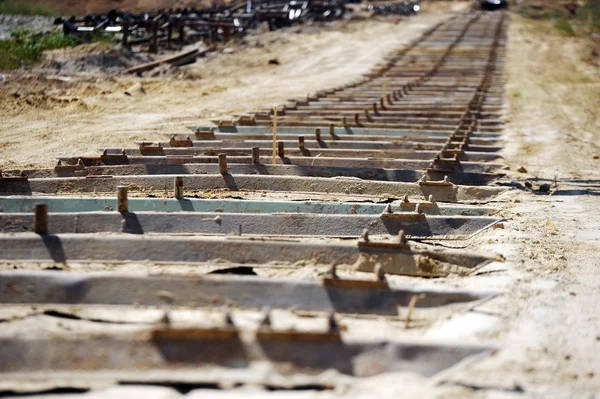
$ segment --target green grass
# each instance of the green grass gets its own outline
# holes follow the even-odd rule
[[[97,32],[98,33],[87,34],[80,37],[86,42],[103,43],[111,45],[117,45],[121,42],[119,38],[111,34],[104,34]]]
[[[600,0],[587,0],[577,10],[575,15],[569,14],[565,8],[560,6],[550,7],[542,7],[536,6],[530,3],[526,3],[519,8],[519,13],[523,16],[531,19],[544,20],[550,22],[555,31],[566,36],[578,36],[600,31]]]
[[[561,16],[554,19],[553,22],[553,26],[561,33],[568,36],[575,36],[575,32],[571,23],[567,17],[562,15]]]
[[[111,35],[104,35],[100,33],[94,33],[76,36],[70,35],[65,35],[61,32],[57,31],[45,33],[34,33],[27,29],[16,29],[11,32],[11,38],[0,41],[0,70],[7,70],[16,69],[22,66],[34,65],[41,61],[43,51],[77,46],[78,45],[84,43],[100,42],[112,45],[119,43],[118,39]]]
[[[0,1],[0,14],[23,15],[29,15],[56,16],[60,13],[58,11],[46,5],[38,4],[33,2],[20,0],[16,1]]]
[[[544,8],[540,8],[530,5],[526,5],[520,9],[520,13],[524,16],[528,18],[540,20],[545,20],[551,22],[553,27],[561,33],[570,36],[574,36],[575,32],[566,11],[558,8],[552,9]]]
[[[65,36],[60,32],[53,32],[45,34],[34,34],[26,29],[15,29],[11,34],[11,38],[4,40],[0,40],[0,70],[6,70],[15,69],[25,65],[32,65],[38,63],[41,59],[43,51],[74,46],[80,43],[74,37],[70,36]]]
[[[577,16],[580,21],[586,28],[590,28],[594,32],[600,32],[600,0],[587,0],[584,4],[578,11]]]
[[[519,13],[523,16],[527,18],[534,19],[546,19],[547,17],[548,11],[544,9],[541,9],[528,4],[526,5],[525,5],[519,9]]]

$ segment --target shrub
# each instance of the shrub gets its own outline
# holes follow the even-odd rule
[[[569,19],[564,16],[559,16],[561,17],[555,18],[553,23],[554,27],[562,33],[569,36],[574,36],[575,34],[574,30],[569,20]]]
[[[17,68],[24,65],[31,65],[40,61],[43,51],[74,46],[80,43],[73,37],[64,35],[60,32],[52,32],[44,34],[34,34],[30,31],[26,29],[15,29],[11,34],[11,38],[4,40],[0,40],[0,69],[5,70]]]
[[[578,17],[581,21],[581,23],[587,25],[591,21],[591,27],[592,31],[596,32],[600,32],[600,0],[587,0],[583,5],[578,11],[577,14]]]

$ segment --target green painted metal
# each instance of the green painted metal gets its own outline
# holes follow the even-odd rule
[[[181,200],[173,199],[149,198],[129,198],[129,211],[134,212],[154,211],[163,212],[179,212],[183,211],[198,212],[253,213],[275,213],[282,212],[305,213],[375,215],[383,212],[388,204],[328,202],[308,201],[304,202],[294,201],[262,201],[240,200],[199,199],[185,198]],[[46,197],[13,196],[0,198],[0,212],[15,213],[31,213],[35,204],[46,203],[50,212],[80,212],[111,211],[116,209],[116,199],[108,197],[87,198],[71,197]],[[458,206],[438,205],[437,208],[423,207],[422,212],[427,213],[445,215],[480,216],[495,214],[499,209],[491,207]],[[391,204],[392,209],[395,213],[406,209],[406,205],[401,208],[398,204]]]

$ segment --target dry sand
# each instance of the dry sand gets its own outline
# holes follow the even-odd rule
[[[467,366],[453,375],[450,380],[511,397],[522,392],[529,397],[576,398],[592,398],[600,392],[600,360],[597,355],[600,345],[600,99],[600,70],[584,61],[587,45],[586,40],[562,37],[545,23],[529,21],[513,15],[511,21],[506,69],[508,79],[506,87],[507,110],[506,147],[503,153],[512,170],[508,176],[514,181],[531,182],[535,188],[544,183],[552,185],[550,193],[517,191],[508,197],[503,214],[508,219],[503,230],[496,230],[486,237],[486,248],[502,253],[509,261],[506,269],[489,275],[485,279],[504,280],[509,290],[506,297],[483,306],[477,311],[498,321],[498,327],[492,337],[502,343],[502,349],[494,356],[480,363]],[[521,166],[525,166],[527,173],[515,172]]]
[[[186,68],[177,75],[157,78],[78,76],[9,75],[6,83],[0,85],[0,168],[55,165],[55,156],[95,154],[102,146],[119,147],[131,146],[134,139],[157,139],[156,132],[190,132],[185,127],[191,124],[210,123],[210,119],[274,106],[292,98],[303,96],[318,90],[339,85],[355,79],[369,70],[386,55],[418,37],[428,28],[449,16],[442,13],[425,13],[409,19],[375,23],[371,21],[339,22],[322,29],[315,27],[294,28],[266,33],[245,39],[246,44],[230,45],[231,53],[220,53]],[[141,83],[145,92],[130,97],[124,92],[136,83]],[[281,65],[270,65],[268,61],[276,58]]]

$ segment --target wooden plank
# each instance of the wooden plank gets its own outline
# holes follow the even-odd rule
[[[215,49],[212,47],[201,50],[197,49],[188,50],[181,52],[169,57],[164,58],[130,68],[124,72],[128,74],[133,74],[147,71],[155,68],[163,64],[180,65],[184,64],[193,60],[197,57],[202,56]]]

